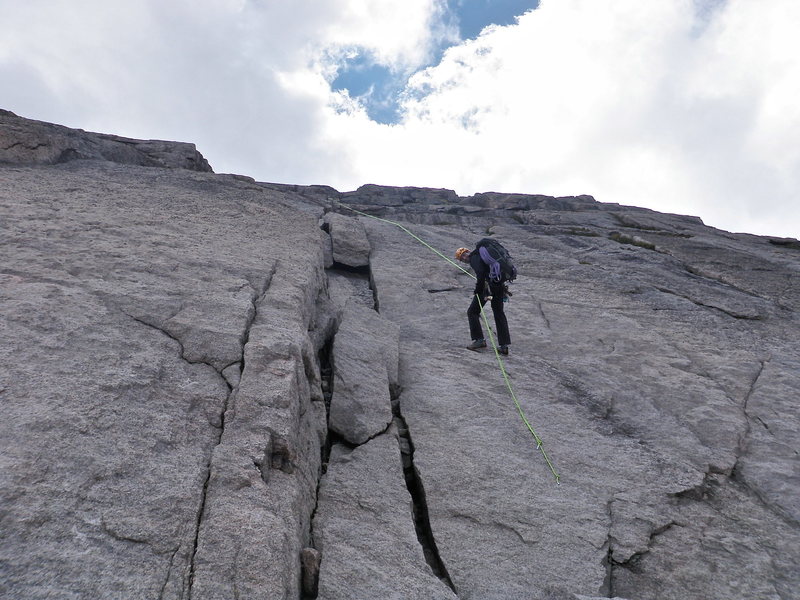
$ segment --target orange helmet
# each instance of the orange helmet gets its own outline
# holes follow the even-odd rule
[[[469,255],[470,251],[466,248],[462,247],[456,250],[455,256],[457,260],[461,260],[466,256],[464,255]]]

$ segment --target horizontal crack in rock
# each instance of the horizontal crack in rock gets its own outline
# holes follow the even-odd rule
[[[704,303],[687,295],[676,292],[667,288],[656,286],[655,289],[663,293],[672,295],[686,300],[700,307],[719,311],[733,318],[740,320],[762,320],[761,315],[750,315],[738,313],[713,305]]]

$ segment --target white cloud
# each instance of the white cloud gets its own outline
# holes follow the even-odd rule
[[[352,0],[336,4],[341,8],[317,41],[318,46],[335,55],[339,52],[350,53],[355,49],[366,50],[378,62],[400,72],[415,70],[430,59],[434,47],[442,39],[452,39],[454,35],[443,22],[444,0],[383,0],[379,3],[369,0]]]
[[[450,48],[441,63],[414,76],[407,91],[405,120],[395,125],[377,125],[355,101],[329,88],[340,58],[359,48],[399,74],[409,74],[430,59],[433,49],[456,34],[448,29],[443,0],[385,0],[379,4],[365,0],[143,0],[118,4],[97,0],[0,0],[0,106],[25,116],[108,133],[195,142],[218,172],[235,171],[268,181],[329,184],[344,190],[366,183],[450,187],[462,194],[491,190],[557,194],[589,193],[601,200],[701,216],[710,224],[733,230],[800,236],[800,214],[790,196],[800,185],[800,59],[793,38],[800,25],[800,4],[792,0],[547,0],[509,27],[489,27],[478,38]]]
[[[412,78],[406,120],[401,126],[387,127],[366,123],[361,114],[348,117],[334,143],[350,148],[356,180],[368,179],[393,184],[420,184],[452,187],[463,194],[492,189],[557,194],[593,193],[599,200],[646,206],[660,211],[700,215],[710,224],[729,229],[797,236],[800,232],[800,211],[792,208],[789,194],[800,185],[799,53],[792,51],[792,37],[800,21],[800,4],[787,0],[758,1],[730,0],[710,13],[693,1],[649,2],[638,0],[545,0],[539,9],[523,16],[518,25],[489,29],[477,39],[449,49],[441,63]]]
[[[380,5],[364,0],[206,0],[202,2],[147,0],[114,4],[101,0],[30,0],[24,3],[0,0],[0,74],[1,106],[26,116],[93,130],[138,137],[153,137],[194,141],[218,171],[234,170],[276,180],[324,180],[340,153],[315,141],[315,132],[322,128],[331,93],[325,77],[332,75],[326,59],[351,47],[362,47],[397,69],[409,69],[426,58],[440,31],[436,25],[441,8],[440,0],[388,0]]]

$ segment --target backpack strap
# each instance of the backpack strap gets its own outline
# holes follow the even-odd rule
[[[479,246],[479,252],[480,256],[484,263],[489,266],[489,272],[490,280],[497,282],[499,282],[501,278],[501,265],[499,261],[493,258],[485,246]]]

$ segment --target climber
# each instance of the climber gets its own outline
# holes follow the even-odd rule
[[[476,282],[472,301],[467,311],[469,325],[472,341],[466,348],[477,351],[487,347],[481,325],[481,308],[490,297],[496,327],[500,354],[509,355],[510,335],[503,304],[511,294],[507,288],[507,282],[516,278],[516,270],[506,250],[497,241],[490,238],[484,238],[478,242],[475,249],[471,251],[466,248],[459,248],[455,255],[457,260],[469,264],[475,272]]]

